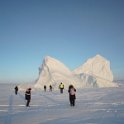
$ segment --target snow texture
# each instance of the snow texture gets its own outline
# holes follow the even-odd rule
[[[30,107],[25,107],[24,91],[19,91],[18,95],[14,95],[14,85],[4,85],[0,84],[0,124],[124,124],[124,94],[124,87],[110,88],[91,88],[77,89],[76,96],[76,106],[73,107],[69,105],[69,101],[67,89],[66,91],[65,89],[63,94],[60,94],[59,90],[56,90],[51,92],[47,90],[46,92],[39,90],[32,91],[32,97],[30,105]]]
[[[52,85],[54,89],[58,89],[58,85],[62,82],[64,83],[66,90],[70,84],[73,84],[76,88],[93,87],[115,87],[118,85],[114,83],[113,82],[113,75],[111,70],[110,69],[110,62],[103,57],[99,55],[97,55],[94,57],[89,59],[81,66],[73,71],[71,71],[62,63],[60,61],[48,56],[46,57],[45,58],[42,65],[39,69],[39,76],[34,87],[37,88],[43,89],[44,84],[45,85],[47,86]]]

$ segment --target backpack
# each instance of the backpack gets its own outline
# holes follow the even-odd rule
[[[72,88],[70,90],[70,95],[75,95],[75,90],[76,89]]]

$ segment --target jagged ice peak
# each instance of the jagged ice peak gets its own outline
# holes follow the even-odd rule
[[[79,88],[88,87],[111,87],[116,86],[113,82],[112,84],[113,79],[113,75],[111,70],[110,69],[110,62],[106,59],[100,55],[98,53],[95,57],[91,58],[88,59],[84,64],[73,71],[72,71],[61,62],[60,61],[49,56],[46,56],[43,61],[41,68],[40,66],[40,71],[39,76],[35,85],[36,88],[41,88],[42,90],[44,85],[50,85],[50,84],[55,87],[53,89],[58,88],[59,83],[62,82],[64,83],[66,88],[67,88],[69,84],[74,84],[76,88],[77,87]]]

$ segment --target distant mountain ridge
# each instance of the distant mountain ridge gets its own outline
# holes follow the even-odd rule
[[[69,84],[73,84],[74,86],[78,88],[89,87],[115,87],[118,85],[114,83],[113,82],[113,75],[111,70],[110,69],[110,62],[103,57],[99,55],[96,55],[96,56],[87,60],[84,64],[73,71],[72,71],[61,62],[58,60],[49,56],[45,57],[41,66],[39,69],[39,76],[36,82],[34,87],[36,88],[43,89],[44,84],[45,85],[50,86],[48,85],[52,85],[54,89],[58,89],[58,85],[62,82],[64,83],[66,89],[67,87],[68,89]]]

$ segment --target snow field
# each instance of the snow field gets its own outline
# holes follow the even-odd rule
[[[51,92],[47,91],[48,92],[40,91],[32,91],[32,97],[30,105],[30,107],[25,107],[24,91],[19,91],[18,95],[14,94],[13,86],[4,85],[4,87],[0,87],[0,93],[1,91],[0,98],[0,124],[53,124],[64,124],[62,123],[71,124],[76,124],[74,123],[81,124],[123,124],[124,122],[124,92],[123,88],[93,88],[77,89],[76,100],[76,106],[72,108],[69,104],[68,93],[65,89],[63,94],[60,94],[59,90]],[[5,94],[3,91],[5,91],[6,90]]]

